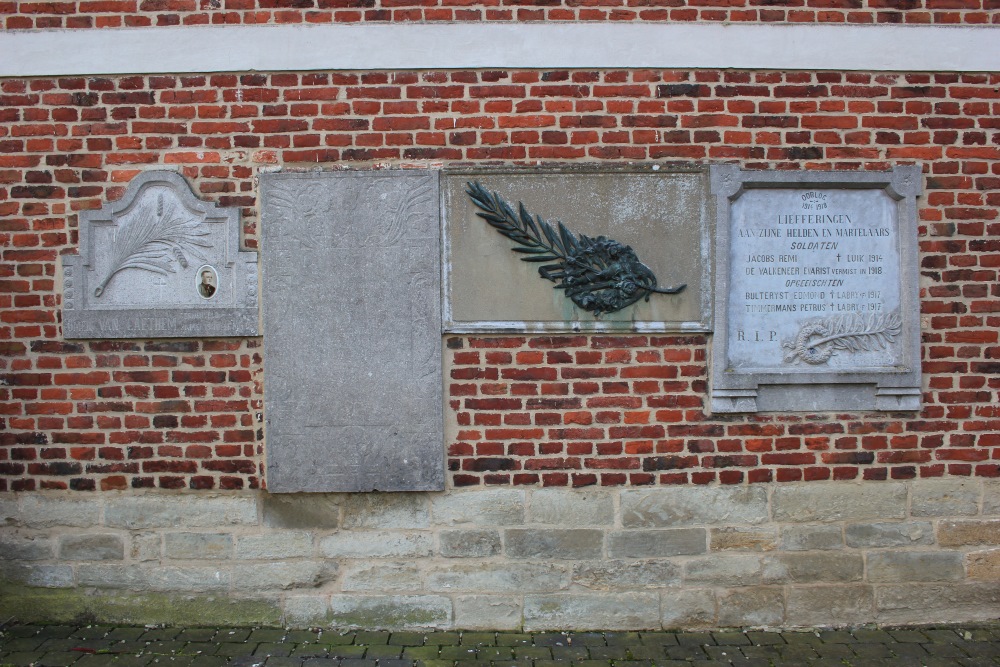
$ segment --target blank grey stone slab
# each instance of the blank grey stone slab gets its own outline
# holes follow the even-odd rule
[[[717,197],[718,235],[712,374],[712,411],[723,412],[860,410],[919,410],[921,393],[920,372],[916,197],[922,192],[920,166],[898,166],[890,172],[799,172],[743,171],[733,164],[712,166],[712,192]]]
[[[711,327],[711,282],[714,212],[707,171],[703,168],[661,169],[658,164],[653,168],[602,169],[456,170],[445,172],[442,181],[442,201],[445,219],[445,329],[452,332],[500,331],[708,331]],[[620,310],[597,317],[578,306],[550,281],[539,276],[537,263],[522,262],[511,248],[514,244],[476,215],[478,210],[466,193],[467,183],[477,181],[516,208],[520,200],[528,211],[555,226],[560,221],[575,235],[604,236],[632,248],[640,261],[654,273],[661,289],[686,283],[686,288],[678,294],[654,294]]]
[[[444,482],[438,186],[436,174],[423,171],[382,171],[265,175],[261,183],[267,480],[269,492],[441,490]]]
[[[80,212],[80,254],[63,256],[63,333],[67,339],[258,336],[258,285],[257,252],[239,249],[239,213],[237,207],[223,208],[197,199],[181,175],[170,171],[150,171],[133,178],[121,200],[106,204],[98,210]]]

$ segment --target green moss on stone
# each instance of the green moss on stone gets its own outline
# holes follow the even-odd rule
[[[189,595],[154,593],[137,594],[104,592],[85,589],[48,589],[6,584],[0,588],[0,617],[15,617],[21,622],[65,623],[69,622],[186,625],[222,625],[239,626],[262,625],[280,626],[282,614],[279,601],[275,599],[238,599],[201,595]]]

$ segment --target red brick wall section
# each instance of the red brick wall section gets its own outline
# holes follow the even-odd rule
[[[0,0],[0,20],[5,29],[102,28],[190,25],[202,25],[391,22],[532,22],[549,21],[616,22],[718,22],[807,23],[980,25],[1000,23],[999,0],[474,0],[51,0],[24,1]]]
[[[0,489],[116,489],[126,487],[251,488],[261,484],[261,353],[259,340],[68,342],[61,340],[59,254],[77,251],[76,212],[120,197],[128,180],[143,169],[178,168],[205,199],[242,209],[247,246],[257,247],[255,177],[262,169],[348,168],[554,162],[736,162],[747,168],[876,169],[920,161],[927,175],[919,225],[925,409],[919,414],[772,415],[711,417],[706,416],[707,336],[448,337],[450,415],[461,427],[447,459],[454,485],[504,484],[576,485],[745,483],[813,479],[901,479],[919,476],[1000,474],[1000,79],[1000,75],[643,71],[460,71],[419,73],[309,73],[4,80],[0,88]]]

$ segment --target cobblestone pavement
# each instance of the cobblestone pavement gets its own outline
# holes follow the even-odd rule
[[[187,628],[167,627],[15,625],[0,629],[0,667],[46,667],[106,665],[129,666],[180,665],[194,667],[476,667],[577,665],[581,667],[722,666],[922,666],[1000,666],[1000,626],[954,627],[931,629],[862,629],[850,631],[750,632],[581,632],[566,633],[450,632],[373,632],[297,631],[268,628]]]

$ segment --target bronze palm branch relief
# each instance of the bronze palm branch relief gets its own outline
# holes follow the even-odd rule
[[[498,193],[487,190],[479,181],[467,183],[466,193],[479,210],[476,214],[507,238],[518,245],[511,250],[522,255],[522,261],[544,263],[538,270],[542,277],[556,283],[555,288],[560,289],[579,307],[593,313],[596,317],[621,310],[654,293],[675,294],[685,289],[686,284],[665,288],[658,288],[656,275],[641,261],[631,247],[602,235],[595,238],[571,232],[561,221],[554,226],[539,216],[531,214],[522,202],[518,202],[517,213]]]

